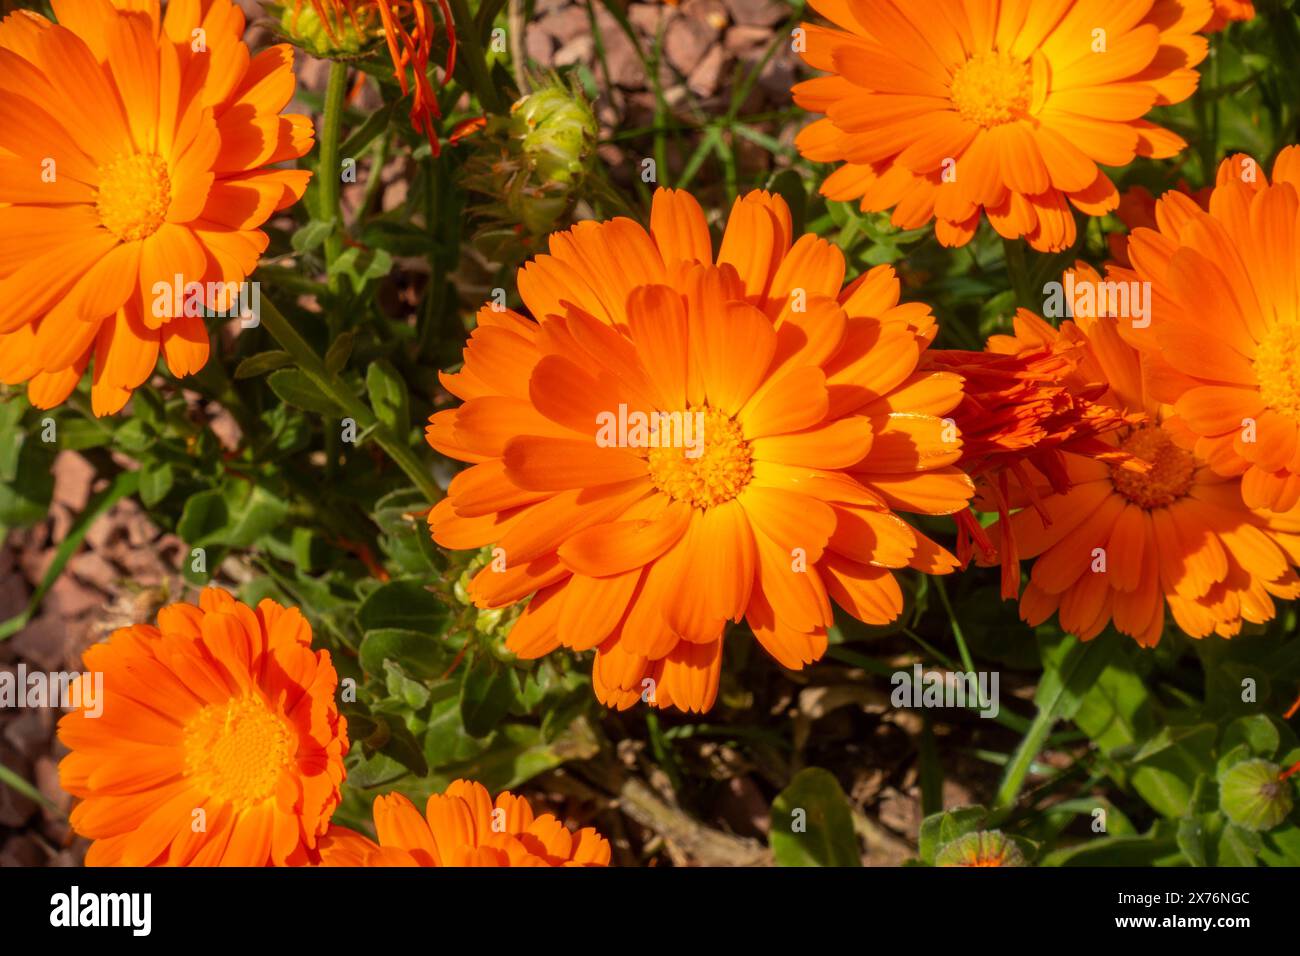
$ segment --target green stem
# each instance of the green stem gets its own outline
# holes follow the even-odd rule
[[[957,616],[947,594],[946,589],[941,578],[935,577],[933,580],[937,591],[948,618],[959,652],[963,665],[968,672],[975,673],[975,667]],[[981,702],[982,707],[988,702]]]
[[[272,303],[263,296],[261,318],[270,335],[293,357],[298,367],[317,387],[349,416],[354,419],[362,430],[371,432],[376,441],[432,504],[444,496],[434,482],[429,471],[407,445],[387,429],[344,381],[327,370],[322,360]]]
[[[340,210],[340,138],[347,83],[348,66],[340,61],[332,61],[330,67],[320,139],[319,185],[319,205],[318,214],[322,220],[334,224],[324,243],[327,271],[327,283],[331,292],[338,292],[339,279],[331,267],[342,251],[342,226]]]
[[[1032,289],[1029,282],[1029,271],[1023,243],[1019,240],[1004,239],[1003,240],[1005,262],[1011,283],[1017,299],[1017,305],[1038,311],[1040,307],[1035,305]]]
[[[461,58],[467,65],[475,91],[484,110],[491,113],[503,113],[504,108],[497,90],[491,79],[479,34],[477,22],[468,6],[467,0],[448,0],[453,15],[456,38],[462,54]]]
[[[1024,782],[1034,760],[1045,745],[1057,720],[1054,710],[1050,708],[1042,708],[1037,712],[1029,729],[1007,766],[993,804],[994,815],[997,822],[1006,818],[1014,806]]]

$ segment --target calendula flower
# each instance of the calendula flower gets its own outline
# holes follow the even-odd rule
[[[1247,21],[1253,19],[1256,13],[1252,0],[1213,0],[1214,6],[1214,14],[1204,30],[1208,32],[1222,30],[1231,22]]]
[[[1300,581],[1291,567],[1300,560],[1300,515],[1255,514],[1240,501],[1240,479],[1218,475],[1195,449],[1196,440],[1175,410],[1152,395],[1150,369],[1121,335],[1125,320],[1076,312],[1074,322],[1110,388],[1100,400],[1125,414],[1145,417],[1097,438],[1127,456],[1118,460],[1061,449],[1069,491],[1059,494],[1045,475],[1031,467],[1033,506],[1023,508],[992,533],[1010,534],[1021,559],[1036,558],[1020,603],[1020,617],[1035,626],[1057,611],[1062,627],[1086,640],[1097,635],[1110,623],[1145,646],[1154,646],[1161,636],[1167,606],[1177,626],[1192,637],[1237,635],[1244,622],[1263,623],[1275,615],[1273,597],[1293,598],[1300,594]],[[1077,270],[1084,281],[1100,282],[1098,275],[1081,265]],[[1024,495],[1014,504],[1029,504]]]
[[[456,780],[443,793],[430,796],[423,816],[411,801],[399,793],[381,795],[374,801],[373,814],[378,843],[343,827],[333,826],[320,845],[322,866],[514,867],[529,866],[608,866],[611,854],[609,843],[592,827],[572,832],[550,813],[536,816],[526,798],[503,791],[493,802],[487,790],[477,782]]]
[[[299,611],[265,599],[253,610],[219,589],[205,589],[197,605],[175,604],[159,610],[157,626],[139,625],[119,630],[82,656],[86,673],[102,676],[102,699],[65,716],[59,723],[59,738],[71,751],[59,765],[61,786],[80,800],[69,817],[76,832],[94,841],[86,856],[87,865],[254,866],[313,863],[317,845],[338,802],[348,738],[334,699],[337,675],[327,651],[311,651],[311,629]]]
[[[1020,574],[1015,542],[1007,522],[1002,523],[1003,537],[996,549],[973,513],[975,508],[1008,517],[1012,488],[1034,503],[1034,483],[1027,469],[1031,465],[1056,494],[1065,494],[1071,487],[1063,450],[1109,462],[1124,461],[1124,454],[1097,436],[1142,421],[1142,414],[1128,414],[1100,400],[1110,387],[1084,336],[1072,322],[1064,322],[1059,331],[1034,314],[1022,308],[1013,319],[1014,334],[990,336],[985,351],[933,350],[926,356],[930,367],[958,373],[965,381],[963,400],[952,415],[963,435],[963,454],[959,463],[977,482],[978,498],[972,509],[958,513],[958,556],[965,565],[978,545],[987,560],[1001,553],[1003,598],[1014,598],[1019,594]]]
[[[253,271],[269,240],[259,228],[274,211],[294,203],[306,188],[309,172],[266,167],[304,155],[314,141],[308,117],[280,113],[293,95],[292,50],[283,44],[251,57],[242,39],[244,14],[228,0],[182,0],[170,3],[160,20],[158,0],[56,0],[57,23],[23,10],[0,21],[0,215],[5,227],[0,282],[7,308],[0,320],[0,382],[28,384],[28,398],[40,408],[64,402],[94,357],[91,399],[96,415],[112,414],[153,373],[160,351],[174,376],[190,375],[205,364],[210,350],[203,309],[229,310],[239,284]]]
[[[538,657],[560,646],[597,650],[592,682],[601,701],[623,709],[638,701],[700,712],[711,707],[717,691],[725,624],[746,618],[764,649],[786,667],[799,668],[825,653],[832,600],[870,624],[891,621],[900,613],[903,599],[891,568],[949,572],[956,559],[895,513],[944,514],[962,510],[973,489],[969,478],[954,464],[962,453],[958,429],[943,417],[960,402],[960,377],[917,368],[937,329],[926,305],[898,305],[899,285],[891,269],[882,266],[844,287],[845,262],[839,249],[809,234],[793,242],[789,209],[781,198],[755,191],[736,201],[716,258],[701,207],[683,191],[657,191],[648,232],[628,219],[579,224],[550,238],[550,251],[520,269],[517,290],[532,316],[483,307],[459,372],[442,380],[465,404],[434,415],[426,436],[439,452],[474,464],[457,476],[429,517],[435,541],[449,548],[499,547],[499,558],[474,577],[469,592],[480,607],[499,607],[533,596],[509,636],[509,647],[522,658]]]
[[[1127,252],[1127,232],[1140,228],[1158,228],[1156,216],[1156,197],[1145,187],[1135,186],[1123,192],[1115,212],[1116,217],[1120,219],[1127,231],[1107,234],[1108,251],[1115,262],[1123,266],[1131,265]],[[1177,191],[1190,196],[1203,209],[1208,209],[1212,186],[1193,191],[1185,180],[1180,180],[1173,186]]]
[[[1134,229],[1126,246],[1132,269],[1112,268],[1107,278],[1150,284],[1152,313],[1149,327],[1122,326],[1130,343],[1143,350],[1161,373],[1152,379],[1153,396],[1174,406],[1187,431],[1196,438],[1196,454],[1222,476],[1240,476],[1243,499],[1249,507],[1284,512],[1300,504],[1300,295],[1295,281],[1300,252],[1295,233],[1300,216],[1300,146],[1284,149],[1274,164],[1272,184],[1251,157],[1233,156],[1221,164],[1208,211],[1180,192],[1166,193],[1156,205],[1157,229]]]
[[[403,95],[413,95],[409,117],[413,128],[426,136],[435,156],[440,154],[440,146],[435,122],[441,115],[436,93],[429,78],[429,61],[436,28],[428,4],[421,0],[294,0],[290,8],[285,0],[280,22],[288,32],[318,55],[356,54],[375,37],[383,36],[393,65],[394,73]],[[447,31],[448,50],[443,74],[450,78],[455,66],[456,44],[452,15],[446,0],[437,0]]]
[[[1125,0],[1104,4],[1084,0],[1022,3],[951,0],[929,5],[900,0],[813,0],[812,6],[837,28],[803,24],[803,59],[828,74],[794,87],[798,105],[826,116],[801,131],[796,144],[808,159],[844,164],[827,178],[820,191],[832,200],[860,200],[863,211],[894,209],[893,223],[901,228],[919,228],[936,219],[936,235],[945,246],[961,246],[971,239],[983,213],[1004,238],[1025,237],[1036,250],[1053,251],[1070,247],[1077,233],[1071,206],[1090,216],[1114,210],[1119,194],[1100,166],[1124,166],[1138,156],[1163,158],[1177,154],[1186,144],[1179,136],[1144,119],[1153,106],[1185,101],[1198,85],[1195,67],[1208,53],[1205,37],[1197,35],[1212,14],[1209,0]]]

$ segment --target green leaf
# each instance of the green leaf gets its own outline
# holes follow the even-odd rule
[[[1204,824],[1198,817],[1187,817],[1179,820],[1176,839],[1179,848],[1193,866],[1203,867],[1208,865],[1206,847],[1206,840]]]
[[[146,505],[152,507],[165,498],[173,485],[174,479],[174,473],[171,464],[165,463],[153,463],[142,468],[139,487],[139,492],[142,502]]]
[[[330,266],[330,275],[341,275],[347,277],[355,293],[361,293],[370,282],[387,275],[393,268],[393,257],[386,249],[363,250],[354,246],[345,250]]]
[[[43,442],[20,431],[4,436],[4,441],[18,443],[12,478],[0,484],[0,526],[12,528],[25,527],[43,519],[48,512],[54,489],[52,467],[55,455],[55,444]]]
[[[272,373],[268,379],[268,383],[274,393],[286,402],[302,409],[326,416],[335,416],[339,411],[334,402],[319,389],[306,374],[297,369],[282,369]]]
[[[407,676],[400,665],[391,660],[385,660],[383,664],[388,694],[392,697],[400,699],[406,706],[413,710],[418,710],[428,703],[430,696],[429,689],[423,684]]]
[[[1220,746],[1220,752],[1226,752],[1240,744],[1244,744],[1252,755],[1267,759],[1274,758],[1281,744],[1281,738],[1277,726],[1269,716],[1261,714],[1237,718],[1225,729],[1223,741]]]
[[[17,474],[20,452],[25,443],[26,436],[21,430],[21,421],[25,411],[29,407],[25,398],[16,397],[0,404],[0,435],[6,438],[0,444],[0,484],[13,482]]]
[[[396,436],[404,436],[409,429],[409,396],[406,383],[388,360],[381,359],[371,364],[367,371],[367,389],[372,407],[378,419]]]
[[[480,654],[472,661],[461,686],[461,716],[466,732],[475,737],[484,737],[498,727],[516,701],[518,685],[512,668],[497,661],[490,654]]]
[[[289,352],[278,350],[269,350],[251,356],[241,361],[234,373],[234,379],[239,380],[255,377],[275,371],[291,364],[293,359]]]
[[[346,365],[352,351],[354,340],[354,332],[348,331],[338,336],[330,346],[324,360],[326,369],[332,374],[337,375]]]
[[[814,767],[801,770],[772,803],[770,841],[777,863],[782,866],[820,866],[861,867],[860,849],[853,825],[850,805],[836,778],[829,771]]]
[[[477,740],[466,733],[461,716],[460,702],[455,681],[447,681],[432,690],[435,701],[430,709],[424,741],[424,754],[430,766],[436,768],[470,759],[484,749],[485,742]]]
[[[290,241],[292,248],[299,253],[307,252],[320,246],[335,228],[335,222],[331,220],[313,220],[294,232]]]
[[[399,628],[379,628],[366,633],[361,643],[358,654],[361,667],[366,674],[376,675],[383,674],[385,661],[399,662],[407,672],[418,679],[433,680],[446,670],[446,653],[443,647],[427,633]]]
[[[230,480],[221,488],[196,493],[186,501],[176,532],[189,547],[207,547],[215,545],[237,548],[250,547],[263,535],[276,529],[288,515],[287,503],[262,486],[253,485],[243,479]]]
[[[989,817],[989,811],[984,806],[968,806],[955,808],[930,815],[923,820],[920,828],[918,846],[918,855],[922,862],[932,865],[939,850],[945,845],[954,841],[967,833],[974,832],[982,827]]]
[[[1218,844],[1217,866],[1231,866],[1252,867],[1258,865],[1258,856],[1263,849],[1263,842],[1259,834],[1250,831],[1233,823],[1229,823],[1223,828]]]
[[[403,629],[429,635],[440,634],[447,621],[447,610],[438,598],[420,580],[404,579],[385,583],[367,596],[358,609],[357,620],[362,629],[367,632],[384,628]]]

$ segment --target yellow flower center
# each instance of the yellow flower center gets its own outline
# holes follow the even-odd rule
[[[245,696],[205,707],[184,727],[185,773],[197,786],[211,796],[228,802],[238,811],[254,806],[273,795],[281,771],[292,759],[296,750],[293,733],[284,720],[272,712],[259,697]]]
[[[1122,450],[1149,464],[1149,470],[1144,473],[1113,464],[1110,469],[1112,481],[1116,490],[1130,501],[1146,510],[1167,506],[1187,494],[1192,485],[1197,465],[1195,457],[1189,452],[1177,446],[1166,432],[1157,426],[1146,426],[1136,430],[1121,443]]]
[[[1300,320],[1280,321],[1272,327],[1258,344],[1254,364],[1261,397],[1268,407],[1296,419],[1300,419]]]
[[[690,409],[682,415],[683,422],[689,415],[693,422],[702,421],[702,432],[693,427],[692,438],[701,444],[695,447],[650,447],[648,454],[649,476],[658,489],[675,499],[703,509],[719,505],[736,497],[748,483],[752,475],[752,456],[749,444],[745,441],[739,424],[718,409],[706,407]],[[702,413],[702,418],[697,418],[695,413]]]
[[[986,128],[1004,124],[1024,115],[1030,104],[1032,92],[1032,80],[1029,65],[1005,53],[991,52],[977,54],[960,67],[953,76],[951,82],[951,100],[961,116]]]
[[[171,201],[171,185],[166,164],[160,156],[149,154],[136,154],[122,157],[100,168],[100,179],[96,207],[101,223],[122,241],[132,241],[146,238],[156,232],[164,222]]]

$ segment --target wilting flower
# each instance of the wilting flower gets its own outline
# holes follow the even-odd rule
[[[1284,149],[1274,164],[1272,185],[1252,158],[1231,156],[1220,167],[1208,212],[1180,192],[1167,193],[1156,205],[1157,229],[1135,229],[1126,246],[1132,269],[1112,268],[1107,278],[1150,283],[1152,312],[1150,328],[1126,328],[1126,339],[1149,356],[1159,374],[1152,377],[1152,395],[1174,406],[1186,430],[1195,438],[1195,454],[1223,476],[1240,476],[1243,499],[1251,507],[1288,512],[1300,502],[1300,295],[1295,282],[1300,251],[1296,233],[1300,215],[1300,146]]]
[[[372,39],[382,36],[389,52],[396,79],[403,95],[412,95],[410,121],[415,131],[426,135],[435,156],[441,151],[435,122],[441,115],[436,93],[429,78],[429,58],[436,29],[428,5],[422,0],[293,0],[290,7],[287,1],[276,6],[281,9],[281,25],[291,37],[320,57],[360,53]],[[456,42],[451,12],[445,0],[437,0],[447,30],[448,50],[443,74],[450,78],[455,66]]]
[[[609,843],[592,827],[572,832],[551,814],[536,816],[526,798],[503,791],[493,802],[487,790],[477,782],[456,780],[443,793],[430,796],[423,816],[410,800],[397,792],[375,798],[373,811],[378,843],[344,827],[333,826],[320,845],[322,866],[516,867],[525,866],[608,866],[611,857]]]
[[[0,382],[27,383],[31,403],[46,409],[65,401],[94,356],[92,402],[96,415],[115,413],[153,372],[160,349],[173,375],[188,375],[205,365],[210,347],[202,307],[229,309],[234,290],[254,269],[269,240],[259,228],[273,213],[301,197],[310,173],[264,167],[304,155],[313,143],[309,118],[278,113],[293,96],[292,50],[275,46],[252,58],[241,39],[245,17],[229,0],[172,2],[160,24],[158,2],[55,0],[58,25],[30,12],[17,12],[0,23],[0,204],[7,245],[0,261],[0,288],[7,306],[0,320]]]
[[[798,105],[827,116],[802,130],[796,142],[803,155],[815,161],[844,163],[823,184],[821,193],[834,200],[860,199],[863,210],[893,209],[894,225],[916,229],[935,219],[939,241],[958,247],[972,238],[983,212],[1001,236],[1026,238],[1035,249],[1055,251],[1071,246],[1077,233],[1071,206],[1091,216],[1114,210],[1119,194],[1099,165],[1124,166],[1138,156],[1163,158],[1177,154],[1186,144],[1179,136],[1142,118],[1155,106],[1182,102],[1194,92],[1199,77],[1193,68],[1207,55],[1206,39],[1198,34],[1211,14],[1209,0],[1126,0],[1105,4],[1086,2],[985,3],[980,0],[949,0],[936,6],[902,0],[813,0],[813,6],[840,29],[804,24],[804,60],[831,75],[803,82],[793,89]]]
[[[1205,32],[1211,32],[1224,29],[1230,21],[1247,21],[1253,18],[1256,13],[1252,0],[1213,0],[1214,6],[1214,14],[1205,28]]]
[[[1064,450],[1118,464],[1127,457],[1113,445],[1100,440],[1098,436],[1144,420],[1141,413],[1129,414],[1100,400],[1110,387],[1103,370],[1093,357],[1086,339],[1072,322],[1063,322],[1059,331],[1034,314],[1022,308],[1014,318],[1014,335],[991,335],[985,351],[930,350],[927,366],[957,373],[965,380],[963,401],[951,415],[963,433],[963,452],[959,465],[977,481],[978,498],[973,508],[956,514],[959,533],[957,555],[965,565],[978,545],[986,559],[1001,554],[1003,598],[1013,598],[1019,595],[1020,573],[1015,540],[1006,521],[1001,526],[1003,534],[996,548],[973,514],[975,508],[1008,517],[1012,488],[1036,505],[1029,465],[1047,481],[1055,494],[1065,494],[1071,488]]]
[[[1126,415],[1145,415],[1142,421],[1105,434],[1098,438],[1129,457],[1119,460],[1061,450],[1069,491],[1059,494],[1045,475],[1035,474],[1034,503],[1011,516],[1007,527],[990,530],[1012,535],[1020,558],[1036,558],[1020,603],[1021,618],[1036,626],[1058,611],[1061,627],[1088,640],[1109,624],[1149,647],[1160,640],[1167,605],[1178,627],[1193,637],[1237,635],[1244,621],[1261,624],[1275,615],[1273,597],[1293,598],[1300,594],[1300,582],[1291,566],[1300,562],[1300,515],[1255,514],[1240,501],[1240,479],[1218,475],[1193,447],[1196,443],[1182,418],[1152,395],[1149,370],[1121,334],[1127,320],[1075,313],[1074,322],[1110,387],[1100,400]],[[1081,265],[1078,272],[1086,281],[1100,282],[1095,273]]]
[[[86,671],[103,675],[102,713],[97,717],[84,706],[60,720],[58,737],[71,751],[59,765],[61,785],[81,800],[70,815],[75,832],[95,840],[85,857],[88,865],[257,866],[311,863],[338,801],[348,737],[334,699],[337,676],[327,651],[312,652],[310,627],[299,611],[264,599],[254,611],[217,588],[201,592],[198,606],[177,603],[159,610],[157,626],[139,625],[122,629],[83,654]]]
[[[429,518],[436,542],[453,549],[497,546],[500,556],[474,578],[469,593],[480,607],[499,607],[533,596],[508,638],[513,652],[532,659],[559,647],[598,649],[592,681],[601,701],[625,709],[639,700],[698,712],[710,708],[717,692],[724,626],[745,617],[764,648],[786,667],[799,668],[825,653],[832,598],[864,622],[887,623],[902,611],[902,595],[891,568],[947,573],[955,558],[894,513],[951,514],[966,506],[972,482],[954,463],[962,452],[957,428],[942,418],[960,402],[960,377],[916,368],[937,328],[926,305],[898,305],[899,286],[891,269],[881,266],[843,288],[845,264],[839,249],[809,234],[792,243],[790,212],[781,198],[754,191],[735,203],[716,260],[703,212],[689,194],[661,189],[654,197],[650,233],[631,221],[584,222],[551,238],[549,251],[520,269],[517,288],[533,318],[489,306],[481,310],[460,371],[442,380],[465,404],[432,417],[427,439],[442,453],[474,464],[457,475]]]

